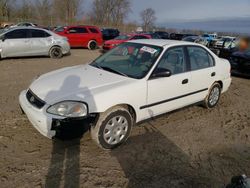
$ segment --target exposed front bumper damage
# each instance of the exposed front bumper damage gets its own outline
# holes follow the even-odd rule
[[[35,128],[44,136],[51,139],[54,138],[60,138],[62,139],[67,138],[65,139],[71,138],[78,137],[88,130],[92,123],[94,123],[98,115],[92,114],[87,117],[81,118],[65,118],[63,117],[50,114],[47,113],[46,110],[48,107],[48,105],[46,105],[41,109],[39,109],[35,107],[30,104],[26,97],[26,92],[28,91],[22,91],[19,97],[19,100],[20,106],[22,110],[26,115],[29,120],[33,126]]]

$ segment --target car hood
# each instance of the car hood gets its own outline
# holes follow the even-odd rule
[[[47,103],[52,105],[53,104],[65,100],[74,100],[78,99],[80,100],[86,97],[91,93],[93,95],[96,91],[100,92],[101,91],[106,91],[115,87],[122,85],[122,83],[133,79],[99,69],[89,65],[81,65],[77,66],[65,68],[42,75],[31,84],[30,89],[35,95]],[[71,96],[75,96],[75,98],[70,98]]]

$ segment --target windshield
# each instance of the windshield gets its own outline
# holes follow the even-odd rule
[[[98,68],[111,72],[125,76],[137,79],[140,79],[144,77],[149,71],[161,53],[163,49],[162,47],[150,45],[134,43],[124,43],[96,59],[93,63],[89,64],[91,65]]]
[[[127,40],[132,36],[126,35],[121,35],[117,37],[116,36],[115,40]]]

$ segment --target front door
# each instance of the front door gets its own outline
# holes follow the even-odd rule
[[[2,43],[2,57],[13,57],[24,56],[28,56],[31,48],[30,47],[30,40],[28,37],[28,29],[16,29],[16,30],[6,33],[4,37],[4,41]]]
[[[159,63],[154,71],[161,70],[170,70],[172,74],[170,77],[153,78],[148,80],[148,92],[147,105],[140,108],[146,110],[148,118],[180,108],[192,103],[189,99],[190,89],[190,82],[191,76],[190,72],[187,72],[187,67],[185,55],[183,47],[175,47],[166,51]]]

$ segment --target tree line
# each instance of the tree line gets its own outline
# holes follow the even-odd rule
[[[149,30],[153,28],[156,20],[155,13],[153,9],[149,8],[142,11],[140,15],[141,19],[141,23],[132,22],[128,23],[127,21],[128,15],[132,12],[131,7],[131,0],[93,0],[90,8],[86,9],[84,0],[17,0],[0,0],[0,22],[16,22],[29,21],[34,22],[41,25],[48,26],[60,25],[79,24],[91,23],[92,24],[104,26],[112,26],[117,27],[127,25],[141,25],[145,30]]]

